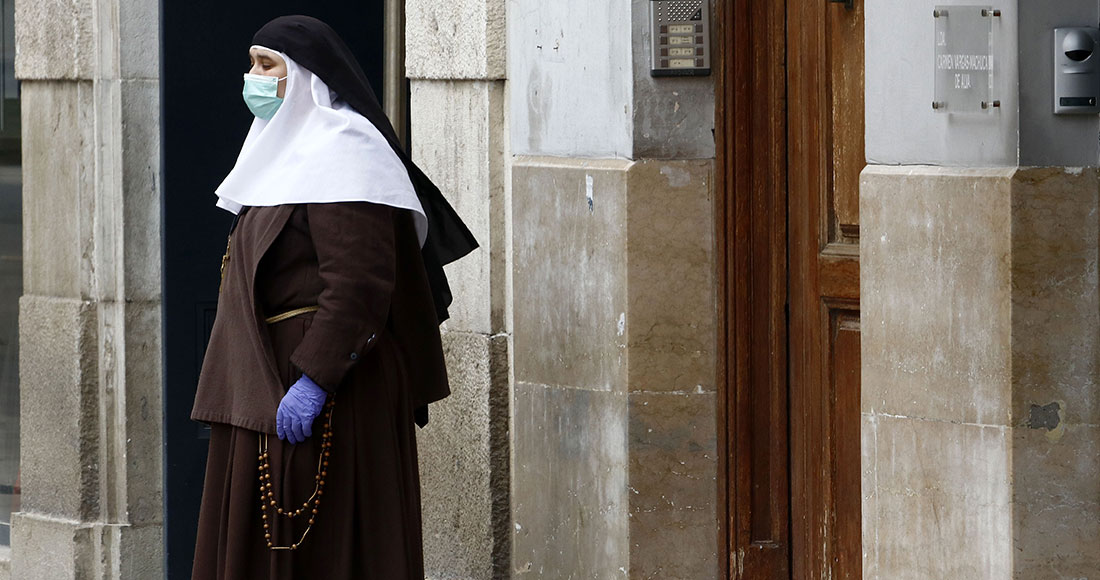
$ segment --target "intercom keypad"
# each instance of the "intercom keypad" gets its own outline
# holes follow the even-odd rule
[[[652,31],[652,53],[651,76],[698,76],[709,75],[711,66],[710,27],[710,0],[650,0],[650,12]]]

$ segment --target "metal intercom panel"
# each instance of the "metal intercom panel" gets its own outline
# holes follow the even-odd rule
[[[1100,112],[1100,55],[1095,54],[1100,47],[1100,29],[1092,27],[1055,28],[1054,43],[1054,76],[1055,80],[1054,109],[1055,114],[1095,114]]]
[[[710,0],[650,0],[651,37],[652,41],[651,76],[705,76],[711,73]]]

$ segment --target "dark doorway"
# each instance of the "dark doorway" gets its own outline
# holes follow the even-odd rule
[[[162,178],[164,293],[164,422],[165,510],[167,577],[171,580],[190,579],[196,528],[207,454],[207,429],[189,419],[202,358],[215,314],[219,279],[219,268],[232,215],[215,207],[214,191],[234,163],[252,119],[241,98],[242,76],[248,69],[248,51],[253,33],[268,20],[283,14],[309,14],[330,23],[346,41],[363,66],[377,94],[382,95],[383,0],[350,0],[320,3],[303,0],[273,0],[263,3],[229,3],[213,0],[194,0],[187,2],[161,2]]]

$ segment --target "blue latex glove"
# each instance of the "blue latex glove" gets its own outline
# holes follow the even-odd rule
[[[276,418],[277,434],[280,439],[287,440],[293,444],[303,443],[312,433],[312,424],[322,410],[328,394],[307,376],[303,374],[299,380],[295,382],[284,396],[278,408]]]

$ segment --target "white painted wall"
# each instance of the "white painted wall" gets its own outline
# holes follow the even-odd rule
[[[994,20],[994,57],[995,77],[992,97],[1001,101],[1001,109],[985,114],[956,114],[934,111],[931,107],[934,95],[934,6],[953,3],[942,0],[861,0],[865,2],[866,132],[866,153],[869,164],[922,164],[956,166],[1016,166],[1018,161],[1018,133],[1017,0],[995,0],[989,4],[1002,11],[1003,16]],[[1053,4],[1078,0],[1041,0]]]
[[[633,86],[630,0],[565,0],[550,2],[543,0],[510,0],[508,7],[508,76],[511,86],[510,99],[512,154],[602,158],[630,158],[633,144]]]
[[[947,166],[1094,166],[1100,164],[1100,118],[1096,115],[1053,115],[1053,28],[1060,26],[1096,26],[1100,18],[1099,0],[997,0],[988,4],[1002,11],[1002,17],[994,20],[995,89],[992,97],[1001,101],[1003,107],[989,114],[955,114],[932,111],[930,104],[934,95],[933,42],[934,23],[932,13],[935,6],[965,4],[943,0],[867,0],[866,7],[866,153],[869,164],[923,164]]]

